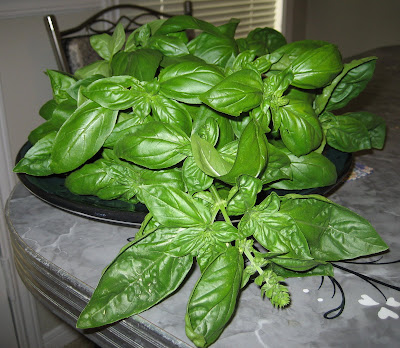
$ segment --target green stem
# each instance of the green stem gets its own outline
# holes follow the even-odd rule
[[[140,239],[143,235],[143,233],[147,225],[153,216],[151,213],[148,213],[145,217],[138,232],[137,232],[135,236],[135,240]]]
[[[246,248],[244,249],[244,253],[252,265],[256,268],[257,272],[261,275],[263,274],[263,270],[258,266],[255,263],[254,258],[251,252]]]
[[[210,188],[210,192],[215,196],[217,202],[217,206],[221,212],[226,222],[230,224],[231,225],[233,225],[229,216],[227,212],[226,211],[224,204],[221,203],[223,202],[221,199],[219,195],[217,190],[213,184]]]

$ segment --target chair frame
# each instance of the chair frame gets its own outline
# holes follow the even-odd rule
[[[172,14],[163,13],[152,9],[137,5],[129,4],[121,4],[108,7],[101,10],[77,26],[61,31],[59,29],[57,21],[55,16],[51,14],[45,16],[44,19],[45,24],[56,60],[57,64],[59,70],[69,73],[71,72],[62,43],[62,40],[80,32],[81,30],[86,29],[87,33],[86,35],[91,35],[103,33],[111,34],[118,23],[123,20],[127,21],[127,23],[124,27],[125,31],[132,30],[131,25],[133,25],[135,29],[143,24],[138,22],[138,19],[145,16],[154,16],[155,18],[172,17]],[[120,9],[132,9],[144,11],[144,12],[130,18],[124,15],[119,17],[115,23],[107,19],[101,18],[104,15],[109,12]],[[184,1],[184,15],[192,15],[192,1]],[[110,26],[108,28],[100,31],[94,28],[94,25],[100,23],[104,23]]]

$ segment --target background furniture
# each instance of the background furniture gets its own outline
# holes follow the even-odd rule
[[[174,15],[160,12],[141,6],[129,4],[122,4],[105,8],[92,16],[82,23],[72,28],[60,31],[58,27],[58,23],[55,15],[48,15],[44,17],[45,24],[56,59],[59,70],[70,73],[74,73],[78,69],[101,58],[97,54],[92,48],[89,39],[91,35],[103,33],[111,34],[118,23],[122,23],[127,33],[131,32],[142,25],[155,19],[168,18]],[[186,15],[192,15],[192,5],[191,1],[183,1],[183,13]]]

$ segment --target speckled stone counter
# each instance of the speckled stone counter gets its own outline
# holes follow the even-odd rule
[[[213,347],[396,347],[400,341],[400,292],[394,288],[400,286],[399,263],[389,263],[400,259],[400,101],[397,90],[400,80],[400,47],[390,47],[367,52],[361,56],[375,55],[379,57],[375,77],[357,102],[349,105],[347,109],[370,111],[381,115],[386,119],[388,126],[388,138],[384,151],[370,151],[356,155],[353,175],[328,198],[353,210],[368,219],[390,247],[390,252],[384,254],[379,261],[371,264],[364,263],[378,258],[357,260],[363,264],[336,263],[341,266],[381,282],[391,284],[392,288],[380,283],[373,283],[379,289],[347,270],[335,269],[336,287],[327,277],[321,286],[321,277],[288,279],[292,302],[288,308],[280,310],[273,308],[269,302],[261,299],[259,287],[251,283],[241,294],[238,307],[233,319]],[[50,206],[29,193],[22,185],[18,184],[11,195],[6,208],[6,215],[14,249],[15,263],[22,279],[30,290],[42,303],[72,326],[89,299],[105,267],[134,233],[136,229],[86,219]],[[103,328],[83,332],[101,347],[184,347],[193,346],[184,333],[184,318],[188,297],[199,275],[199,270],[195,269],[179,291],[161,303],[140,315]],[[342,313],[337,319],[325,319],[324,314],[342,303],[344,297],[345,305]]]

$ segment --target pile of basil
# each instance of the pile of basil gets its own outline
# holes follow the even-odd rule
[[[90,301],[79,318],[77,326],[83,328],[102,326],[141,312],[155,305],[178,288],[196,261],[202,273],[189,299],[185,321],[187,335],[198,347],[206,347],[216,341],[233,314],[239,293],[250,279],[260,286],[262,296],[268,297],[275,306],[284,307],[290,303],[288,289],[282,282],[288,277],[333,275],[332,261],[350,259],[383,251],[388,247],[365,219],[321,196],[279,195],[272,193],[260,202],[256,199],[261,191],[273,189],[301,189],[332,185],[337,179],[335,167],[322,153],[326,144],[345,152],[384,147],[385,123],[380,117],[366,112],[334,114],[362,91],[373,75],[376,57],[369,57],[344,64],[336,46],[322,41],[301,41],[288,44],[280,33],[270,28],[254,29],[245,39],[234,39],[237,19],[218,27],[192,17],[179,16],[164,20],[154,21],[139,28],[127,37],[122,26],[118,25],[112,36],[104,34],[91,37],[91,44],[102,59],[80,69],[73,76],[54,70],[47,71],[54,97],[40,109],[40,114],[46,121],[30,133],[29,140],[33,146],[16,166],[15,171],[37,176],[67,173],[66,186],[75,194],[97,196],[105,200],[116,199],[144,203],[149,211],[134,241],[126,245],[106,269]],[[189,42],[186,33],[187,29],[196,29],[200,34]]]

